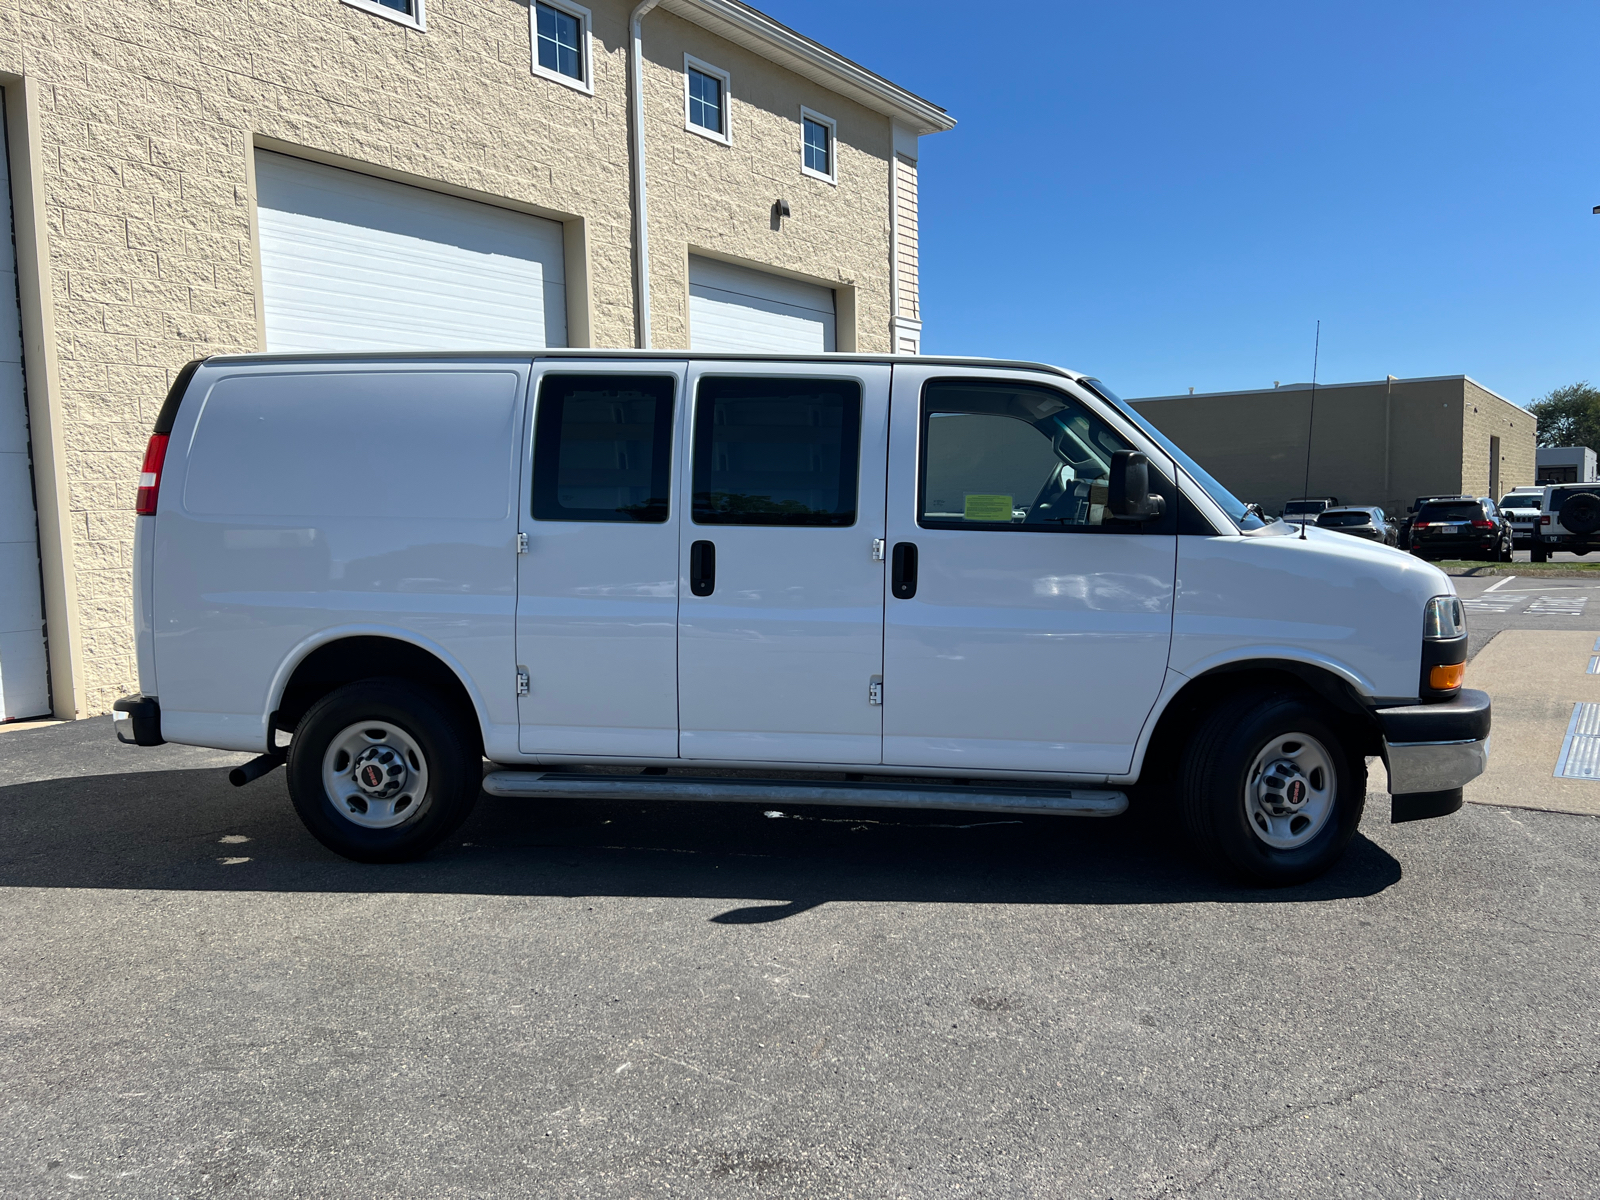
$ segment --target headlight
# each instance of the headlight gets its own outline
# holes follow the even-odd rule
[[[1452,640],[1462,636],[1466,631],[1464,610],[1459,598],[1453,595],[1434,597],[1427,602],[1424,614],[1424,639],[1429,640]]]

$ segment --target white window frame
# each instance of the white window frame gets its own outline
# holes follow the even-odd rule
[[[684,58],[684,117],[686,130],[723,145],[731,145],[731,79],[728,72],[685,53]],[[692,122],[690,118],[690,104],[689,73],[691,69],[719,80],[721,84],[723,127],[723,133],[716,133]]]
[[[373,0],[341,0],[346,4],[361,11],[390,20],[405,27],[421,32],[426,32],[424,0],[413,0],[415,14],[411,15],[384,6]]]
[[[531,70],[534,75],[563,85],[590,96],[594,95],[592,57],[592,17],[589,9],[565,0],[529,0],[530,60]],[[583,79],[579,80],[540,65],[538,57],[538,7],[541,3],[575,18],[579,21]]]
[[[803,175],[837,186],[838,152],[837,122],[833,119],[801,105],[801,118],[799,130],[801,134],[800,153],[801,169]],[[828,160],[830,172],[826,174],[815,170],[805,164],[805,121],[808,119],[824,125],[829,129],[829,149]]]

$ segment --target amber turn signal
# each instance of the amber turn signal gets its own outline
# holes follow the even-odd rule
[[[1429,687],[1435,691],[1446,691],[1459,689],[1464,681],[1465,663],[1456,664],[1436,665],[1431,668],[1429,675]]]

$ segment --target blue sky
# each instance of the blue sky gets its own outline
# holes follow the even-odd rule
[[[1519,404],[1578,378],[1600,383],[1600,178],[1600,4],[1454,3],[1093,4],[755,0],[759,8],[950,110],[960,125],[921,142],[925,350],[1038,358],[1098,374],[1126,397],[1252,387],[1310,379],[1314,323],[1322,319],[1321,381],[1465,373]]]

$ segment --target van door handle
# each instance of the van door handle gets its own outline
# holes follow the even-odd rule
[[[891,592],[894,597],[900,599],[911,599],[916,595],[918,572],[918,549],[915,543],[901,542],[895,544],[892,556]]]
[[[692,542],[690,553],[689,583],[692,594],[698,597],[711,596],[715,587],[716,559],[714,542],[706,540]]]

